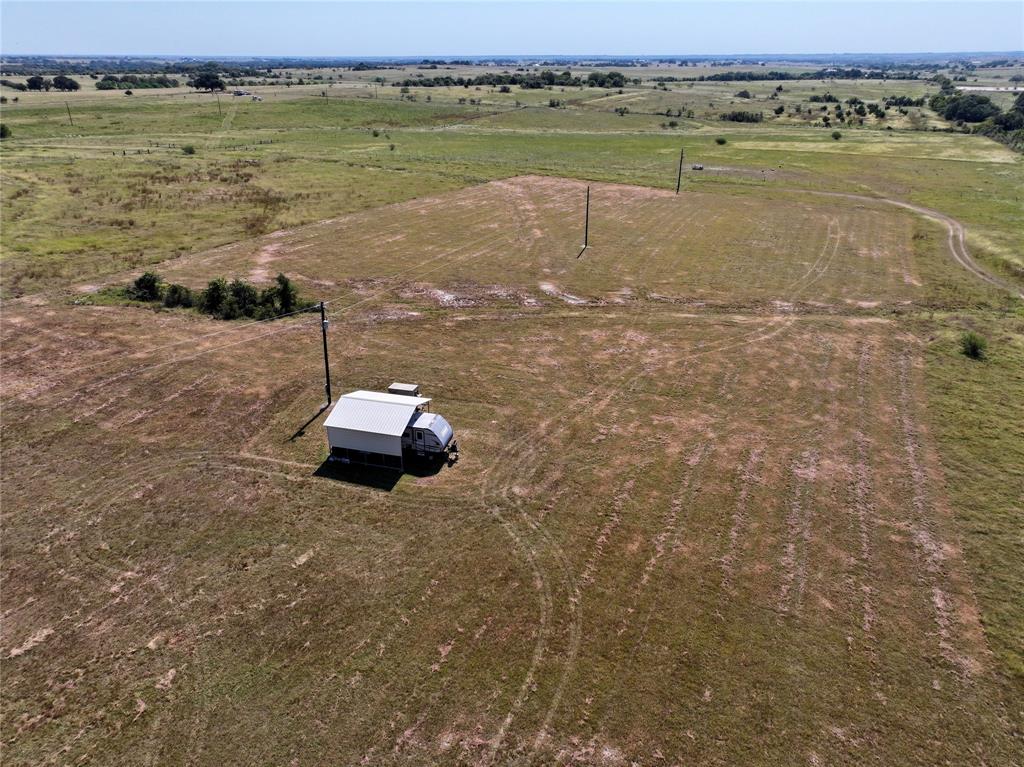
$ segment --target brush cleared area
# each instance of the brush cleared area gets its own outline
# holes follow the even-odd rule
[[[180,93],[94,111],[95,133],[66,136],[52,104],[20,116],[27,139],[3,148],[2,460],[2,756],[6,764],[571,764],[1020,764],[1024,680],[1024,564],[1020,544],[1024,482],[1024,316],[1020,299],[1019,155],[978,136],[861,131],[837,144],[808,127],[697,128],[668,137],[655,125],[617,133],[620,117],[589,102],[558,110],[466,109],[443,103],[313,102],[293,92],[270,104],[236,103],[211,127],[198,107],[158,136],[144,132]],[[196,290],[221,276],[268,286],[280,271],[327,308],[334,392],[382,388],[395,379],[417,382],[455,428],[462,456],[454,466],[402,475],[342,472],[326,463],[319,314],[299,314],[270,322],[218,321],[190,310],[133,306],[104,288],[127,284],[145,268]],[[965,329],[989,339],[985,360],[968,360],[956,347]],[[680,146],[707,165],[673,192]],[[586,187],[591,195],[589,247],[581,254]],[[327,108],[345,114],[334,127],[312,117]],[[138,119],[137,132],[118,134],[114,121]],[[62,227],[40,224],[64,210]]]

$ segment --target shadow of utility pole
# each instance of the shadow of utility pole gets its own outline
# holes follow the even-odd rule
[[[329,408],[329,404],[323,404],[320,409],[291,436],[288,440],[290,443],[294,441],[305,434],[305,430],[325,412]]]

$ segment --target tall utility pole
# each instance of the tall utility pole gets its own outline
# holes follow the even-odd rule
[[[588,247],[589,223],[589,212],[590,188],[588,184],[586,192],[585,222],[584,235],[584,242],[581,250],[577,257],[578,259]]]
[[[73,120],[68,102],[65,102],[65,104],[69,118],[69,119],[71,126],[74,126]]]
[[[222,116],[221,106],[219,98],[219,93],[216,97],[218,109],[218,112],[219,116]]]
[[[590,192],[590,188],[588,185],[586,192],[585,221],[584,243],[583,244],[584,248],[588,247],[589,220],[589,210]]]
[[[327,399],[327,405],[332,404],[332,397],[328,354],[327,335],[327,331],[329,324],[325,314],[325,305],[322,300],[319,305],[320,310],[325,371],[325,387]]]
[[[676,193],[678,195],[680,190],[681,182],[681,174],[682,172],[685,154],[685,149],[681,147],[680,155],[677,178]]]

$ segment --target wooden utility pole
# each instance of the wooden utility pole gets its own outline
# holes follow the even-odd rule
[[[323,301],[320,302],[320,310],[325,371],[325,387],[327,399],[327,405],[332,404],[332,395],[329,366],[327,336],[327,331],[329,324],[325,314],[325,305]]]
[[[221,106],[219,98],[219,94],[217,94],[216,97],[218,109],[218,112],[219,116],[222,116]]]
[[[69,119],[71,126],[74,126],[73,120],[68,102],[65,102],[65,104],[69,118]]]
[[[584,235],[584,242],[582,248],[577,257],[580,258],[588,246],[589,236],[589,211],[590,191],[590,187],[588,184],[586,192],[585,220]]]
[[[677,177],[676,194],[678,195],[680,191],[681,183],[681,174],[682,172],[685,154],[685,149],[681,147],[679,162]]]
[[[584,248],[588,246],[589,224],[589,210],[590,192],[590,188],[588,185],[586,192],[585,221],[584,243],[583,244]]]

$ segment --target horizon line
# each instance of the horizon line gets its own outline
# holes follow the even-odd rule
[[[785,52],[675,53],[625,53],[621,54],[583,53],[578,54],[560,53],[530,54],[503,53],[471,54],[467,53],[449,54],[290,54],[286,53],[264,54],[226,54],[212,53],[190,54],[155,53],[0,53],[0,61],[10,58],[37,57],[92,58],[247,58],[251,59],[266,58],[360,60],[439,59],[478,59],[511,58],[524,59],[573,58],[640,59],[696,58],[779,57],[791,56],[808,57],[863,56],[952,56],[957,55],[1024,56],[1024,50],[922,50],[918,51],[891,51],[815,52],[807,53]]]

